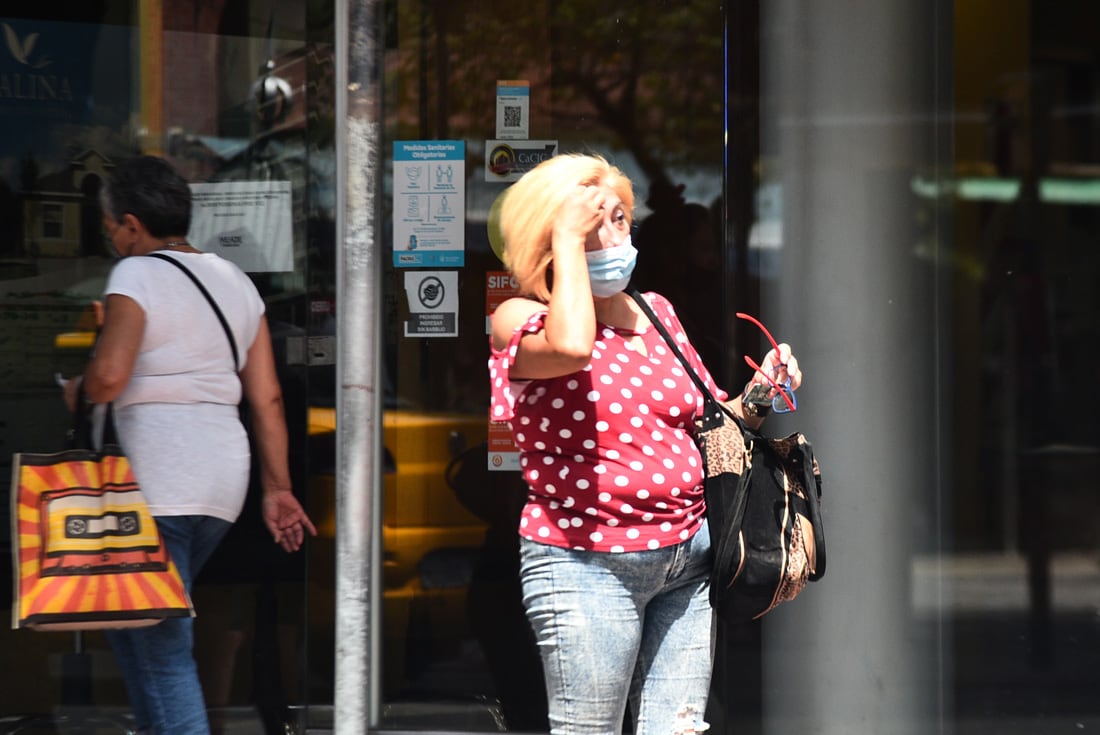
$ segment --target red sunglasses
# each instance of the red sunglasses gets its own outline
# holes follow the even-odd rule
[[[783,409],[792,412],[797,410],[797,405],[794,398],[794,393],[790,388],[790,379],[788,378],[785,385],[780,385],[769,375],[764,371],[758,363],[746,354],[743,359],[753,369],[763,375],[782,398],[786,405]],[[752,323],[760,329],[766,337],[774,350],[778,360],[779,352],[778,344],[769,331],[758,319],[746,313],[737,312],[736,316]]]

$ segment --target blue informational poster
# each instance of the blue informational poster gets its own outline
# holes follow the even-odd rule
[[[465,199],[465,141],[424,140],[420,141],[394,141],[394,155],[393,250],[395,267],[460,267],[464,264]]]

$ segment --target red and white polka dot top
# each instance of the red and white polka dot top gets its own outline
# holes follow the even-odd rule
[[[510,424],[530,493],[520,521],[520,534],[527,539],[561,547],[608,552],[634,551],[672,546],[691,537],[703,523],[703,462],[690,433],[694,417],[702,408],[702,395],[656,329],[650,326],[638,332],[598,324],[591,361],[582,371],[552,379],[509,381],[509,370],[522,337],[543,330],[546,312],[539,312],[516,330],[506,350],[493,350],[489,362],[491,390],[490,418]],[[688,339],[669,301],[651,292],[645,296],[701,377],[721,401],[728,397],[714,383]],[[645,353],[629,341],[636,336],[643,340]]]

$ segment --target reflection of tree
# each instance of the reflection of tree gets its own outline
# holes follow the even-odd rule
[[[620,9],[584,0],[572,0],[556,4],[552,21],[553,86],[555,93],[555,122],[565,130],[583,130],[591,113],[619,139],[614,141],[630,151],[651,181],[667,181],[663,168],[673,162],[719,161],[722,139],[723,64],[721,11],[715,3],[694,1],[673,3],[657,1],[622,3]]]
[[[721,161],[724,84],[722,13],[720,5],[702,0],[597,3],[590,0],[545,0],[525,4],[519,13],[513,5],[479,0],[424,0],[400,5],[398,75],[405,78],[397,86],[401,116],[398,133],[444,137],[453,134],[491,137],[495,127],[495,79],[528,79],[532,86],[532,138],[557,137],[565,146],[596,143],[629,150],[651,181],[667,181],[666,168],[671,165]]]
[[[519,4],[493,0],[413,0],[396,3],[396,36],[386,38],[385,93],[386,135],[393,139],[463,139],[468,141],[468,176],[478,170],[479,141],[496,137],[496,84],[499,79],[530,81],[530,139],[556,139],[563,151],[592,150],[606,154],[634,173],[633,162],[642,171],[635,182],[638,203],[646,200],[653,185],[674,186],[671,171],[697,167],[711,174],[722,165],[724,74],[722,6],[700,0],[606,0],[533,0]],[[402,399],[435,409],[480,410],[487,398],[487,385],[473,360],[484,352],[484,295],[462,288],[460,339],[409,343],[396,335],[401,318],[397,304],[391,304],[387,341]],[[467,229],[465,274],[501,266],[484,241],[485,227],[472,221]]]

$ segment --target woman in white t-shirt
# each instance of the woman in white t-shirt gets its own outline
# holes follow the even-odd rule
[[[262,298],[248,277],[234,263],[192,247],[186,239],[191,217],[191,192],[188,183],[164,160],[145,155],[119,164],[101,192],[104,225],[120,259],[108,280],[101,330],[93,356],[82,376],[66,385],[66,398],[73,407],[81,388],[86,401],[112,404],[118,436],[171,555],[188,587],[241,511],[248,488],[251,462],[248,437],[239,417],[238,406],[243,397],[248,402],[260,465],[264,520],[276,543],[293,552],[316,530],[292,492],[283,404]],[[210,731],[192,650],[192,619],[174,618],[148,628],[109,631],[107,635],[124,676],[139,733],[199,735]],[[224,315],[226,328],[198,287],[174,265],[146,255],[160,253],[184,265],[203,284]]]
[[[636,735],[702,731],[713,659],[714,619],[707,594],[712,558],[703,493],[704,466],[691,432],[704,402],[700,391],[636,302],[626,292],[637,253],[629,240],[634,196],[630,180],[598,155],[559,155],[530,170],[510,189],[500,212],[506,263],[519,285],[520,296],[503,302],[491,317],[491,419],[510,423],[529,493],[519,526],[523,601],[544,663],[551,735],[619,733],[629,701]],[[643,295],[714,395],[725,399],[689,341],[670,302],[657,293]],[[777,383],[797,389],[802,377],[788,344],[768,352],[760,367]],[[734,401],[734,409],[749,426],[758,427],[764,416],[755,403]],[[751,383],[766,385],[767,376],[758,372]]]

